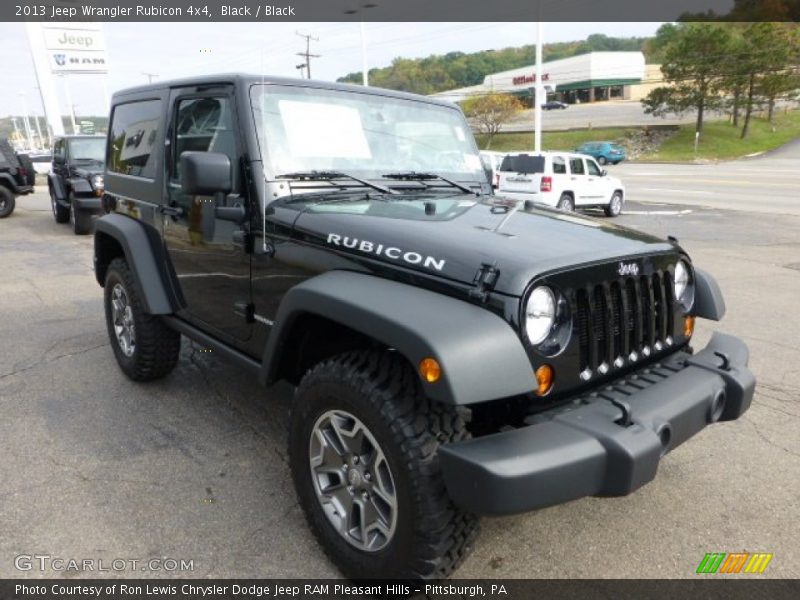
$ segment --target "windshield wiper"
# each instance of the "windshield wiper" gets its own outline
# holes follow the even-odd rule
[[[478,195],[472,188],[438,174],[427,172],[422,172],[408,171],[406,172],[401,172],[385,174],[384,173],[383,178],[403,180],[413,180],[423,182],[426,180],[438,180],[442,181],[467,193]]]
[[[303,171],[284,174],[276,176],[276,179],[294,179],[314,181],[330,181],[336,179],[349,179],[386,194],[396,195],[398,192],[382,185],[371,182],[353,175],[337,171],[312,170],[310,171]]]

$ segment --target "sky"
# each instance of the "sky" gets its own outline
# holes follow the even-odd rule
[[[147,82],[146,72],[162,80],[206,73],[241,71],[292,77],[300,76],[296,66],[304,60],[295,53],[305,50],[305,42],[297,33],[311,34],[320,40],[311,42],[311,52],[322,56],[311,60],[312,77],[332,81],[348,73],[361,70],[362,60],[360,23],[215,23],[128,23],[112,22],[104,25],[109,65],[109,75],[70,75],[67,82],[77,117],[107,114],[105,93]],[[368,64],[370,68],[388,66],[395,57],[415,58],[455,51],[469,52],[535,43],[536,23],[365,23]],[[31,57],[23,24],[2,22],[0,26],[0,72],[0,115],[21,115],[24,93],[29,114],[43,114]],[[543,27],[543,42],[582,40],[594,32],[622,38],[653,35],[661,23],[573,23],[546,23]],[[62,78],[55,79],[63,114],[68,115],[67,91]]]

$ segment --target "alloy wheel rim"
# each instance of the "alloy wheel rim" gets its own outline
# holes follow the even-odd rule
[[[117,341],[124,355],[128,357],[132,356],[136,348],[135,327],[132,310],[125,290],[121,284],[117,283],[112,290],[111,299],[112,321]]]
[[[391,541],[395,533],[397,522],[397,496],[393,477],[384,453],[375,438],[363,422],[353,415],[343,410],[330,410],[321,415],[312,428],[309,444],[309,467],[315,493],[322,509],[334,529],[350,544],[363,551],[374,552],[381,550]]]
[[[615,195],[612,199],[612,211],[614,214],[618,214],[621,210],[621,200],[619,196]]]

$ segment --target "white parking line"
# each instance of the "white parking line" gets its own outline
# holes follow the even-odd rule
[[[716,192],[700,190],[675,189],[673,188],[642,188],[642,191],[660,192],[696,194],[701,195],[714,195]]]
[[[690,209],[685,209],[683,210],[679,210],[671,211],[667,210],[645,211],[638,211],[624,210],[622,214],[629,215],[649,215],[672,216],[679,216],[692,213],[694,211]]]

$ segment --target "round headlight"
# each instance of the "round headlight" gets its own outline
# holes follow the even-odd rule
[[[535,345],[541,343],[547,338],[551,331],[555,321],[556,309],[556,303],[554,294],[547,286],[541,286],[534,289],[527,301],[525,313],[525,327],[527,336],[530,343]]]
[[[674,289],[675,297],[687,310],[691,308],[694,298],[694,287],[688,265],[682,260],[676,264],[674,275]]]

